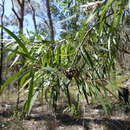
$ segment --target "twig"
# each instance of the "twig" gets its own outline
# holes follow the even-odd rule
[[[19,21],[20,19],[20,18],[16,12],[14,8],[12,8],[12,10],[16,16]]]
[[[11,0],[12,4],[12,10],[16,16],[19,21],[20,19],[20,18],[16,12],[14,8],[14,4],[13,0]]]

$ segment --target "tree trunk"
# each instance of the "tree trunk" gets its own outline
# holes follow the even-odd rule
[[[19,22],[19,32],[22,33],[23,33],[23,20],[20,19]]]
[[[0,35],[1,44],[0,53],[1,51],[0,56],[0,89],[1,87],[3,78],[2,78],[3,64],[3,55],[4,57],[3,50],[4,46],[3,39],[3,28],[1,28],[1,35],[0,33],[1,37]],[[4,7],[5,1],[6,0],[2,0],[2,8],[1,21],[1,26],[5,25],[4,24],[3,20],[5,9],[5,5]]]
[[[38,30],[37,29],[36,18],[36,14],[34,8],[32,9],[33,11],[32,17],[35,30],[36,34]]]
[[[23,28],[24,16],[25,2],[25,0],[22,0],[21,3],[20,5],[19,3],[20,9],[20,13],[19,26],[19,30],[22,34],[23,32]]]
[[[32,18],[35,30],[36,33],[38,33],[36,20],[36,12],[33,6],[31,5],[30,0],[28,0],[28,2],[32,12]]]
[[[50,37],[53,42],[54,40],[54,29],[51,15],[50,6],[50,0],[46,0],[46,2],[47,14],[49,22],[50,30]]]
[[[17,18],[18,22],[19,31],[22,33],[23,33],[23,29],[24,17],[25,4],[25,0],[20,0],[22,1],[18,0],[17,0],[19,8],[20,8],[17,13],[14,6],[14,2],[15,1],[11,0],[12,4],[12,10]]]
[[[19,32],[22,33],[23,33],[23,29],[24,25],[23,26],[24,22],[24,16],[25,4],[25,0],[17,0],[18,4],[18,5],[20,9],[16,12],[14,5],[14,0],[11,0],[12,4],[12,10],[17,18],[18,22]],[[19,79],[17,83],[17,89],[18,93],[17,97],[18,95],[17,100],[16,108],[18,111],[19,107],[20,94],[19,91],[20,90]],[[16,71],[19,71],[19,67],[17,65],[16,67]],[[22,55],[19,60],[23,60],[23,59]]]

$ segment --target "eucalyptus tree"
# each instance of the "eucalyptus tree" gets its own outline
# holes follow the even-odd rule
[[[27,1],[25,0],[11,0],[12,4],[12,10],[17,19],[18,23],[18,28],[20,33],[23,34],[24,24],[25,9],[25,6]],[[19,107],[19,102],[20,98],[19,93],[20,88],[19,83],[19,79],[18,82],[16,82],[17,89],[18,93],[17,98],[16,109],[20,108]],[[20,54],[15,54],[16,57],[15,56],[15,60],[17,58],[19,61],[25,60],[24,59],[24,57],[19,55]],[[16,72],[19,72],[20,68],[18,64],[17,63],[14,67]]]
[[[55,39],[54,32],[54,30],[52,18],[51,14],[52,16],[51,11],[50,4],[50,0],[46,0],[46,6],[48,19],[49,23],[50,35],[51,40],[54,41]]]
[[[35,1],[28,0],[29,5],[31,9],[32,14],[32,18],[35,30],[36,33],[38,33],[37,25],[36,18],[36,10],[33,5],[35,2]]]
[[[0,48],[0,88],[2,83],[3,78],[2,80],[3,65],[4,51],[3,53],[4,45],[3,40],[4,36],[2,35],[4,35],[3,30],[3,28],[1,28],[0,39],[0,45],[1,43]],[[0,7],[1,12],[0,16],[1,14],[0,18],[0,22],[1,26],[4,26],[4,21],[5,7],[5,0],[2,0],[2,4],[1,2]]]
[[[25,6],[26,2],[25,4],[26,0],[11,0],[12,4],[12,10],[17,18],[18,22],[19,31],[22,33],[23,33],[23,29],[24,25],[23,26],[24,22],[24,18],[25,10]],[[16,6],[17,10],[15,8]]]
[[[74,39],[75,31],[76,33],[79,29],[79,23],[78,25],[80,13],[79,11],[79,2],[74,0],[73,1],[69,0],[71,1],[65,1],[61,2],[61,1],[56,2],[57,5],[58,3],[58,6],[56,6],[59,10],[59,12],[55,14],[57,14],[57,17],[59,21],[60,26],[62,31],[61,30],[60,36],[63,38],[67,37],[73,39]],[[81,2],[80,2],[81,5],[83,3]]]

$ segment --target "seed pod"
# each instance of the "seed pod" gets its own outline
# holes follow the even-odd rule
[[[68,68],[68,69],[64,71],[65,76],[70,79],[72,79],[74,77],[79,77],[80,72],[79,71],[77,68]]]

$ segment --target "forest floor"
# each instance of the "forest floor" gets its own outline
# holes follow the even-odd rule
[[[36,103],[33,108],[30,115],[26,118],[24,120],[20,120],[19,118],[20,116],[20,112],[18,111],[13,111],[16,107],[16,93],[9,93],[0,97],[0,130],[130,130],[130,110],[128,106],[122,105],[118,102],[119,103],[113,103],[113,108],[111,112],[111,116],[106,116],[101,106],[99,105],[81,105],[81,115],[78,117],[74,117],[68,114],[64,113],[65,114],[61,113],[60,112],[54,115],[54,114],[50,108],[49,105],[39,102]],[[130,79],[128,79],[124,81],[124,86],[126,87],[130,87]],[[20,101],[22,105],[23,100],[21,98]]]

